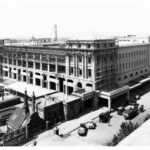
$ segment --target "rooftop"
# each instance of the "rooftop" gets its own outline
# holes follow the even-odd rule
[[[40,97],[48,94],[52,94],[52,93],[56,92],[56,91],[43,88],[38,86],[33,86],[35,85],[28,84],[24,82],[17,82],[13,83],[9,85],[5,88],[10,89],[11,89],[20,93],[24,94],[26,88],[27,92],[27,95],[30,97],[32,97],[34,91],[35,97]]]
[[[51,94],[50,97],[60,101],[66,102],[66,103],[76,100],[80,99],[80,97],[79,96],[71,95],[73,94],[67,95],[61,92],[56,92],[58,93]]]

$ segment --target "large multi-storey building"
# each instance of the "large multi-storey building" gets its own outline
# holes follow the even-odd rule
[[[111,101],[120,95],[125,94],[127,95],[127,99],[129,99],[129,86],[125,84],[134,79],[138,78],[139,76],[147,74],[149,71],[149,57],[150,45],[146,44],[122,46],[117,46],[115,39],[101,39],[99,40],[71,40],[66,42],[65,46],[57,48],[52,47],[22,46],[2,46],[0,52],[2,59],[1,58],[2,68],[2,73],[5,78],[11,78],[24,82],[45,88],[54,90],[68,94],[72,93],[77,94],[77,90],[78,91],[82,89],[88,93],[92,92],[92,99],[89,99],[88,105],[91,105],[95,108],[97,108],[101,99],[108,99],[108,107],[111,108]],[[84,94],[83,99],[84,101]]]

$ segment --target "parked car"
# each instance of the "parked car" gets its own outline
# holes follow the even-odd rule
[[[144,105],[140,105],[139,108],[139,112],[144,112]]]
[[[86,129],[84,127],[80,127],[78,130],[78,134],[81,136],[84,136],[86,133]]]
[[[91,121],[86,124],[86,128],[91,129],[95,129],[96,127],[96,123],[92,121]]]
[[[78,130],[78,134],[81,136],[86,136],[87,135],[88,129],[85,124],[81,123],[79,129]]]
[[[127,110],[123,112],[123,117],[124,115],[125,120],[134,118],[138,113],[138,109],[136,108],[129,108],[131,109],[127,109]]]
[[[102,122],[107,123],[110,119],[110,112],[108,111],[104,113],[101,113],[99,116],[99,122]]]
[[[123,115],[123,113],[125,110],[125,108],[120,106],[119,108],[118,106],[117,113],[119,115]]]

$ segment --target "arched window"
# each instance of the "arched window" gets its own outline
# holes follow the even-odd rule
[[[68,78],[67,82],[73,83],[73,81],[69,79]]]
[[[116,80],[120,81],[121,79],[121,77],[120,77]]]
[[[78,88],[82,88],[82,84],[79,82],[78,81],[77,86]]]
[[[133,74],[131,72],[130,77],[133,77]]]
[[[93,85],[89,83],[87,83],[86,86],[89,87],[93,87]]]
[[[126,76],[125,74],[124,79],[127,79],[127,75]]]

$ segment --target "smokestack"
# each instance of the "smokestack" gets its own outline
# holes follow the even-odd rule
[[[55,23],[54,28],[55,36],[54,41],[58,41],[57,32],[57,25]]]
[[[28,102],[27,90],[25,88],[25,94],[24,101],[24,105],[25,113],[28,114],[29,113],[29,109]]]
[[[35,111],[35,95],[33,91],[32,102],[32,115]]]

